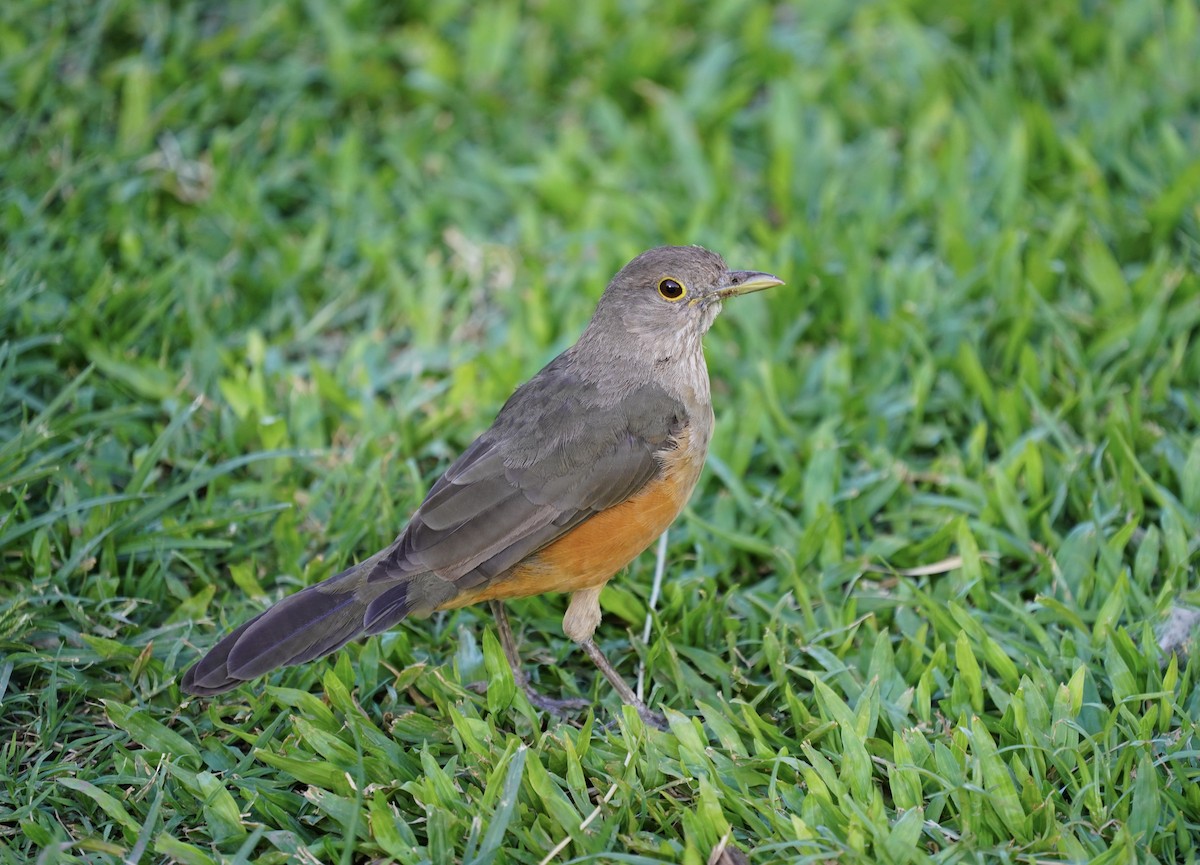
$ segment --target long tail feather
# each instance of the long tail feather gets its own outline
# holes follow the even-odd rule
[[[288,597],[228,634],[186,672],[180,684],[183,691],[197,695],[219,694],[280,667],[299,664],[333,652],[364,632],[364,616],[371,602],[380,592],[381,587],[367,586],[364,563]]]

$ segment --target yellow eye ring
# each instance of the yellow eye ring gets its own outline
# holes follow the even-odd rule
[[[665,277],[658,284],[658,291],[661,297],[669,301],[674,302],[678,301],[686,295],[686,289],[682,283],[671,277]]]

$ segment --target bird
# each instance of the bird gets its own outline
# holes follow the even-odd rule
[[[184,673],[181,690],[195,696],[217,695],[282,667],[300,664],[330,654],[356,638],[384,632],[404,619],[489,601],[514,679],[537,708],[556,713],[579,707],[580,701],[558,700],[540,694],[525,676],[503,602],[549,592],[570,593],[562,625],[565,635],[581,647],[622,698],[646,721],[662,727],[662,716],[642,703],[592,639],[602,617],[599,599],[603,586],[667,530],[685,506],[701,474],[715,423],[702,339],[728,299],[784,284],[771,273],[730,269],[719,254],[698,246],[663,246],[646,251],[629,261],[609,282],[580,338],[510,395],[490,426],[443,472],[392,544],[329,578],[290,595],[226,635]]]

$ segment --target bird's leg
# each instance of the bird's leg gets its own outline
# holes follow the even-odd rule
[[[512,672],[515,683],[521,687],[530,703],[536,708],[559,716],[573,713],[586,708],[591,705],[590,701],[582,699],[556,699],[547,697],[536,690],[529,681],[522,667],[514,636],[502,601],[492,600],[489,604],[495,620],[501,645]]]
[[[664,715],[650,709],[635,693],[614,668],[592,638],[601,617],[599,598],[602,587],[581,590],[573,593],[563,623],[564,633],[580,645],[618,693],[625,703],[635,708],[644,722],[662,730],[668,729]]]
[[[599,647],[598,647],[590,637],[578,643],[584,650],[618,693],[625,703],[635,708],[644,722],[661,730],[667,730],[668,726],[665,716],[649,708],[634,692],[609,662]]]

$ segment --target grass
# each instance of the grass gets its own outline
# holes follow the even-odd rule
[[[756,862],[1195,862],[1200,856],[1200,664],[1187,626],[1165,641],[1162,622],[1196,602],[1200,535],[1200,96],[1200,10],[1189,0],[813,3],[465,3],[91,3],[15,1],[0,5],[0,507],[0,856],[17,863],[537,862],[565,841],[554,861],[705,862],[724,838]],[[606,279],[635,252],[663,242],[702,242],[738,266],[777,271],[790,287],[732,303],[707,340],[718,422],[708,471],[670,538],[667,580],[648,645],[640,641],[653,563],[647,554],[606,591],[599,640],[629,678],[645,662],[651,702],[669,713],[669,733],[644,728],[561,636],[561,597],[513,604],[528,667],[547,691],[594,696],[596,712],[576,724],[540,717],[510,685],[486,610],[437,615],[213,701],[181,700],[176,677],[227,626],[388,543],[440,471],[486,424],[511,390],[576,337]]]

